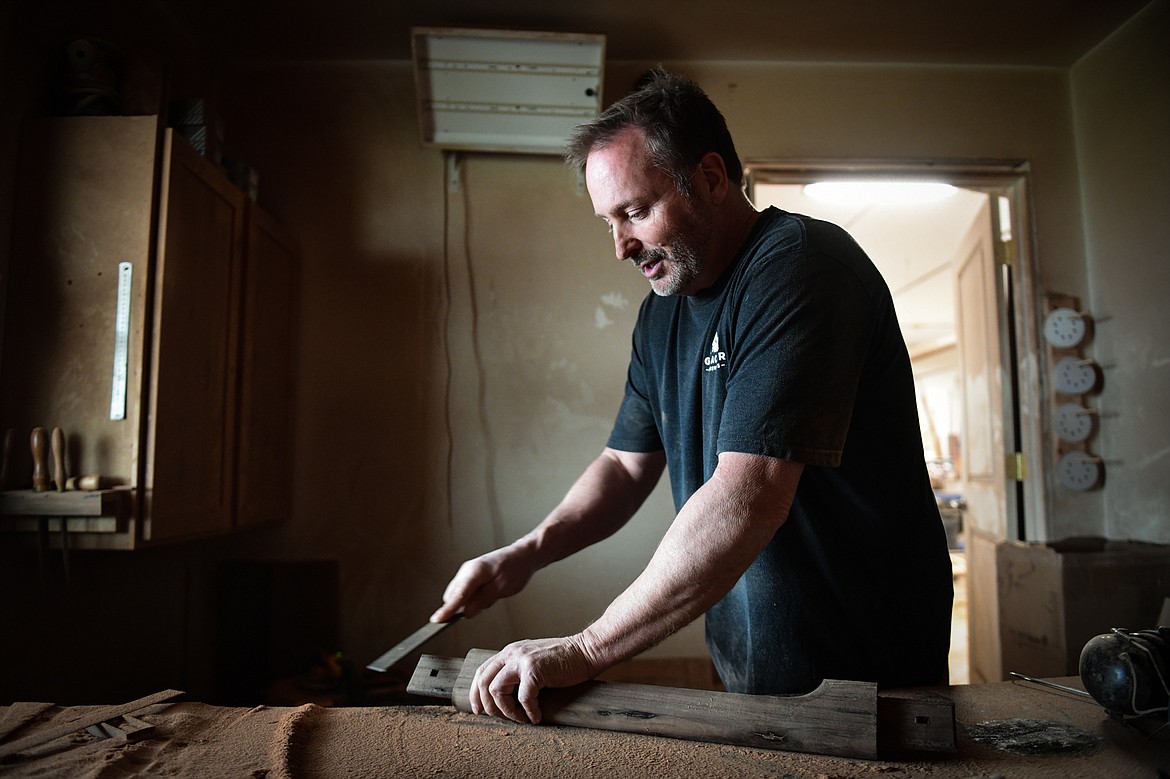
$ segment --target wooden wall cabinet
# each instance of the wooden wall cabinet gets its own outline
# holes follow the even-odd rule
[[[286,517],[290,507],[292,402],[299,253],[296,245],[215,166],[153,116],[136,117],[78,117],[35,120],[25,130],[18,170],[13,248],[5,290],[4,349],[0,361],[0,425],[15,432],[6,488],[0,498],[4,529],[36,529],[48,521],[69,531],[70,546],[124,549],[215,534]],[[28,438],[34,426],[61,427],[66,437],[68,474],[98,474],[116,487],[99,493],[36,493],[28,488],[32,465]],[[119,300],[119,263],[131,263],[130,281],[121,288],[129,307],[124,418],[113,418],[116,313]]]
[[[274,523],[286,518],[292,510],[295,397],[294,388],[299,294],[299,246],[265,211],[250,207],[246,224],[246,260],[242,281],[242,307],[240,369],[240,390],[237,409],[235,517],[238,526]]]

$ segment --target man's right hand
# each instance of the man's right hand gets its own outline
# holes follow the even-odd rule
[[[464,562],[444,591],[443,604],[430,618],[430,622],[447,622],[461,610],[464,617],[472,617],[501,599],[516,594],[525,586],[535,571],[540,568],[535,550],[523,539],[513,544]]]

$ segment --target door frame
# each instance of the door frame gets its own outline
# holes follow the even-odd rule
[[[757,183],[802,184],[831,179],[888,179],[937,181],[1006,198],[1010,209],[1011,242],[1005,245],[994,235],[997,262],[1004,258],[1010,279],[1010,311],[1000,311],[1001,369],[1005,372],[1004,435],[1013,433],[1012,414],[1019,418],[1010,448],[1019,454],[1009,464],[1008,473],[1016,473],[1023,492],[1016,505],[1005,506],[1008,519],[1006,535],[1009,540],[1046,540],[1048,524],[1045,475],[1051,468],[1043,434],[1047,405],[1043,400],[1048,377],[1044,374],[1038,315],[1037,270],[1028,162],[1020,160],[981,160],[963,161],[801,159],[752,158],[744,161],[746,191],[751,196]],[[1024,523],[1016,521],[1022,511]]]

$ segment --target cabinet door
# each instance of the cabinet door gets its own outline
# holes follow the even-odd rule
[[[122,485],[137,486],[147,284],[150,263],[158,118],[153,117],[80,117],[30,120],[24,127],[16,185],[12,251],[3,291],[6,309],[0,391],[3,425],[16,435],[11,490],[31,487],[30,431],[34,426],[61,427],[66,437],[70,473],[100,474]],[[110,419],[120,262],[131,262],[125,417]]]
[[[261,209],[249,203],[247,237],[243,267],[243,301],[241,331],[239,442],[237,453],[237,524],[244,525],[277,522],[287,518],[292,508],[294,396],[299,296],[299,246]]]
[[[167,129],[164,138],[154,299],[146,470],[144,480],[145,539],[155,541],[227,531],[231,527],[237,356],[237,314],[239,306],[239,249],[242,245],[245,198],[214,165],[194,151],[186,141]]]

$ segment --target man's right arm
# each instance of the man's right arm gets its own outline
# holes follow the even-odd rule
[[[665,467],[664,451],[646,453],[626,452],[607,448],[587,468],[558,505],[534,530],[510,545],[465,562],[444,591],[444,604],[429,618],[434,622],[445,622],[461,611],[469,618],[501,599],[519,592],[537,570],[609,537],[630,519],[654,488]]]

